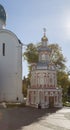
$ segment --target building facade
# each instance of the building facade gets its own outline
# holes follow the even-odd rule
[[[6,13],[2,5],[0,5],[0,102],[4,101],[11,102],[23,102],[22,87],[22,44],[16,35],[12,32],[6,29],[5,30],[6,20]]]
[[[54,107],[62,107],[62,91],[61,89],[57,87],[57,78],[56,65],[55,67],[54,63],[51,62],[51,60],[50,56],[51,52],[50,48],[48,48],[47,43],[48,45],[48,40],[44,31],[44,35],[41,40],[41,45],[38,47],[39,59],[38,63],[34,63],[32,64],[31,77],[31,86],[28,87],[27,98],[27,105],[37,107],[37,108],[39,107],[43,108]]]

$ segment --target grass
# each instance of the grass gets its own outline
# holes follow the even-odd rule
[[[25,103],[6,103],[7,108],[11,108],[18,107],[25,107]]]

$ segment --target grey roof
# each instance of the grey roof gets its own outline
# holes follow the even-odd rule
[[[6,19],[6,13],[3,6],[0,4],[0,18],[4,23],[5,25]]]
[[[55,68],[50,67],[49,69],[50,61],[45,61],[47,62],[38,62],[37,65],[37,69],[41,69],[42,71],[42,69],[53,70],[53,71],[57,69],[56,68],[54,64],[53,67]]]
[[[38,48],[38,51],[50,51],[51,53],[51,49],[50,48],[41,46],[41,47]]]
[[[49,61],[45,62],[39,62],[38,61],[37,66],[43,67],[41,66],[47,66],[48,67],[50,63]]]

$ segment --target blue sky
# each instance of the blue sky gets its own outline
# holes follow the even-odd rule
[[[43,28],[45,27],[47,30],[46,34],[48,38],[50,44],[51,43],[58,43],[61,48],[64,55],[67,59],[67,63],[66,64],[69,69],[70,63],[70,28],[70,0],[0,0],[0,5],[1,3],[4,7],[6,11],[7,15],[6,28],[14,32],[22,42],[22,43],[27,44],[32,42],[35,43],[40,42],[41,38],[43,35]],[[23,77],[24,75],[26,76],[28,72],[27,65],[27,63],[23,61]]]

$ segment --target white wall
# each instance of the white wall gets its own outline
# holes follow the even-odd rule
[[[20,101],[24,100],[23,99],[22,92],[22,46],[23,45],[19,44],[18,39],[15,34],[14,34],[11,32],[7,30],[0,30],[0,71],[2,74],[1,73],[3,81],[3,84],[2,88],[0,84],[1,92],[2,101],[4,99],[8,101],[16,101],[17,95]],[[5,56],[3,56],[2,49],[3,43],[5,43]]]

